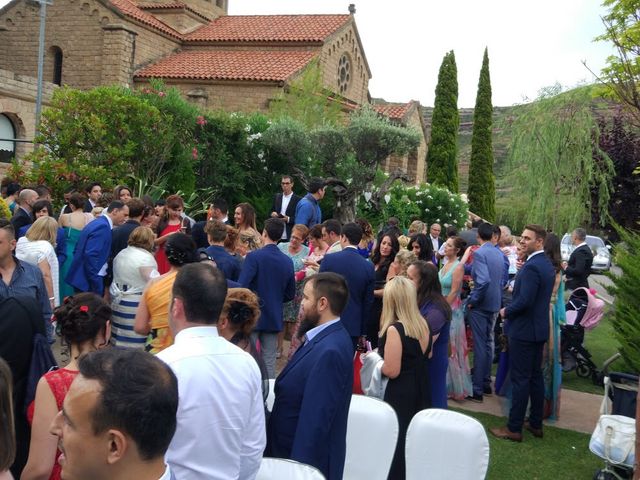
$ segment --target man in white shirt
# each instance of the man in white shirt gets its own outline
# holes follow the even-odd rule
[[[322,232],[323,240],[330,246],[327,252],[329,254],[336,253],[342,251],[341,239],[341,235],[342,227],[339,221],[334,219],[330,219],[325,221],[322,225]]]
[[[175,337],[175,344],[156,355],[170,366],[178,378],[179,392],[178,426],[166,456],[171,469],[180,480],[253,479],[257,474],[266,442],[264,409],[260,372],[256,362],[250,355],[218,335],[216,325],[224,303],[227,291],[226,281],[222,272],[204,262],[182,266],[173,286],[169,318],[169,325]]]
[[[73,381],[65,398],[62,409],[53,420],[49,431],[58,438],[58,447],[62,453],[58,460],[65,480],[131,480],[171,480],[175,479],[163,458],[176,428],[176,415],[178,404],[178,391],[177,380],[170,368],[152,355],[139,350],[103,349],[87,354],[79,359],[79,373]]]
[[[430,238],[429,238],[432,243],[434,253],[435,252],[439,252],[440,247],[442,243],[440,236],[442,230],[440,224],[435,223],[430,226]]]
[[[293,193],[293,189],[294,183],[292,177],[286,175],[282,177],[281,182],[282,193],[276,194],[273,200],[271,216],[273,218],[281,218],[285,223],[286,227],[281,238],[284,241],[289,241],[291,234],[291,230],[295,223],[295,213],[297,205],[300,200],[299,196]]]

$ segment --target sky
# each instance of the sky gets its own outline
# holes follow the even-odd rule
[[[599,0],[483,0],[304,0],[228,0],[230,15],[258,14],[347,13],[350,1],[356,4],[356,23],[372,74],[368,87],[372,96],[394,102],[420,101],[422,105],[432,106],[439,68],[444,55],[450,50],[454,50],[458,69],[459,107],[474,107],[484,47],[488,47],[494,106],[509,106],[535,99],[540,89],[558,83],[568,87],[595,80],[582,61],[598,73],[613,49],[605,42],[594,42],[593,38],[604,31],[600,17],[606,13]],[[0,7],[10,1],[0,0]]]
[[[454,50],[458,69],[459,107],[474,107],[484,47],[488,47],[493,100],[495,106],[509,106],[535,99],[540,89],[558,83],[569,87],[595,79],[583,64],[584,59],[593,72],[599,72],[613,49],[605,42],[593,42],[593,38],[604,32],[600,17],[606,13],[599,0],[538,0],[534,2],[519,0],[361,0],[229,0],[229,15],[260,14],[347,13],[349,2],[356,4],[355,20],[372,74],[368,87],[372,96],[395,102],[418,100],[425,106],[433,106],[438,71],[444,55],[450,50]]]

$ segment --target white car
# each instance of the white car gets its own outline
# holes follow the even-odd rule
[[[608,271],[611,266],[611,259],[610,246],[606,245],[602,238],[595,236],[587,235],[586,242],[591,249],[594,257],[591,269],[594,272],[601,272]],[[568,261],[571,254],[575,247],[572,243],[570,234],[565,234],[561,241],[561,255],[563,261]]]

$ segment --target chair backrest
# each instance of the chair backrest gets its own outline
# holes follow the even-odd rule
[[[325,480],[324,475],[317,469],[309,465],[286,459],[274,458],[263,458],[257,475],[254,479],[259,480],[276,480],[285,479],[308,480]]]
[[[408,428],[405,447],[406,465],[406,480],[414,480],[428,478],[449,478],[459,480],[476,480],[485,478],[489,461],[489,443],[484,427],[475,419],[460,413],[441,409],[427,409],[419,412],[414,416]]]
[[[391,406],[376,398],[353,394],[349,410],[346,441],[346,453],[343,480],[359,480],[363,479],[372,480],[385,480],[388,475],[395,450],[399,429],[397,415]]]
[[[275,394],[274,389],[275,383],[275,379],[270,379],[268,380],[269,384],[269,390],[266,402],[267,409],[270,413],[272,411],[275,399]]]

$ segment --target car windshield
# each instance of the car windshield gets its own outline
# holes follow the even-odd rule
[[[600,248],[605,247],[605,245],[602,239],[598,237],[588,236],[587,237],[586,242],[592,249],[596,249]]]

